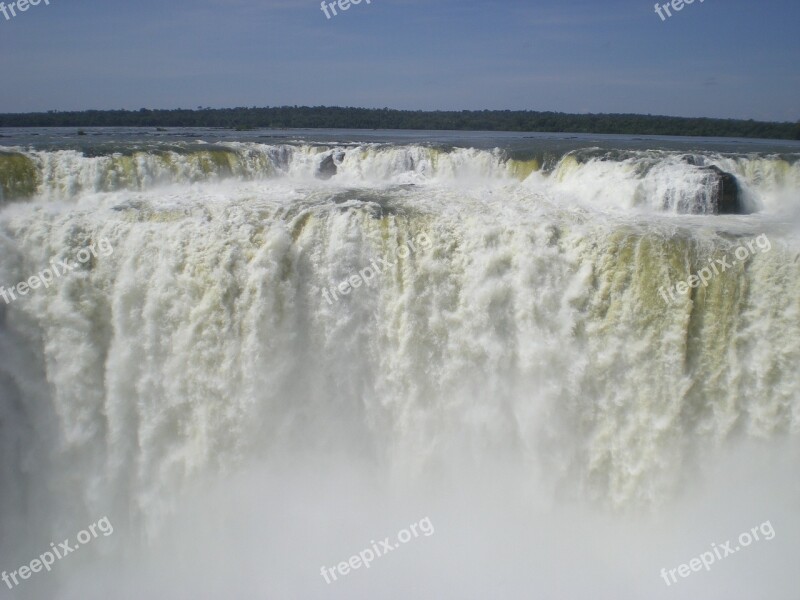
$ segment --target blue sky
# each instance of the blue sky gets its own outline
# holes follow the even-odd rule
[[[56,110],[219,107],[283,105],[336,105],[414,109],[523,109],[571,112],[619,112],[787,120],[800,120],[800,4],[795,0],[697,0],[664,22],[654,13],[654,0],[569,1],[565,0],[371,0],[327,20],[316,0],[49,0],[7,21],[0,14],[0,112]]]

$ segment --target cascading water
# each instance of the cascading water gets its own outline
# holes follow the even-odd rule
[[[215,144],[183,143],[158,144],[120,149],[103,149],[90,155],[74,150],[40,151],[9,147],[0,154],[0,201],[36,196],[52,199],[73,199],[83,193],[149,189],[167,184],[183,184],[231,179],[252,181],[286,179],[291,181],[312,180],[323,174],[344,185],[374,185],[446,182],[468,185],[490,181],[526,182],[528,188],[544,188],[562,197],[600,208],[624,210],[639,208],[682,214],[710,214],[715,182],[703,166],[713,166],[736,175],[751,211],[775,202],[775,193],[800,187],[800,162],[797,157],[723,154],[693,155],[685,152],[649,151],[610,152],[593,149],[569,152],[557,158],[554,168],[543,172],[540,157],[509,158],[504,151],[378,144],[338,146],[223,142]]]
[[[716,539],[770,518],[779,535],[750,560],[766,562],[771,598],[790,598],[787,560],[796,549],[798,484],[777,486],[798,469],[800,420],[800,274],[796,203],[800,184],[800,154],[580,149],[561,153],[550,165],[541,152],[519,157],[506,150],[386,144],[265,144],[226,141],[137,145],[109,152],[11,146],[0,153],[0,283],[7,289],[103,240],[112,248],[10,303],[0,302],[0,561],[13,568],[105,514],[115,523],[115,535],[12,592],[20,598],[359,597],[407,598],[419,584],[427,597],[522,597],[531,588],[548,597],[584,597],[599,589],[614,598],[676,597],[658,578],[658,568],[690,558]],[[425,516],[436,525],[436,535],[332,586],[319,577],[319,565],[337,563],[412,519]],[[734,174],[753,215],[709,215],[713,192],[703,165]],[[732,558],[717,571],[681,585],[709,599],[756,589]],[[661,292],[706,268],[735,257],[738,262],[672,299]],[[693,531],[676,534],[677,523],[694,523]]]

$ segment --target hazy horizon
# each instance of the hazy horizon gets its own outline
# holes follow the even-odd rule
[[[515,112],[521,111],[543,113],[551,113],[569,115],[605,115],[609,116],[628,115],[670,118],[681,118],[751,120],[761,122],[786,123],[794,123],[798,120],[774,120],[748,119],[733,117],[718,117],[703,115],[691,117],[684,115],[654,114],[648,113],[594,112],[569,112],[553,110],[523,109],[463,109],[457,108],[447,109],[433,108],[407,109],[379,106],[321,105],[301,105],[228,106],[210,107],[205,106],[191,107],[182,106],[164,107],[145,106],[137,108],[89,108],[65,110],[56,109],[33,111],[14,111],[0,112],[0,114],[39,114],[51,112],[79,112],[98,111],[102,112],[122,110],[135,112],[142,109],[153,111],[164,111],[185,110],[189,111],[216,110],[264,109],[288,107],[293,108],[332,108],[366,110],[376,110],[387,109],[391,111],[432,113],[439,112],[479,112],[484,110],[492,112],[508,111]],[[334,128],[320,127],[315,129],[342,129]],[[471,131],[469,130],[452,130],[456,131]]]

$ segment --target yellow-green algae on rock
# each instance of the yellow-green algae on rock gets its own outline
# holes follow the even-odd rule
[[[39,184],[38,172],[34,161],[26,155],[19,153],[0,152],[0,200],[9,200],[30,197],[35,194]]]

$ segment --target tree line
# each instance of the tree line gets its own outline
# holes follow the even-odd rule
[[[424,130],[473,130],[527,132],[554,132],[600,134],[623,134],[786,139],[800,140],[800,123],[785,123],[748,120],[674,117],[630,114],[572,114],[552,112],[498,110],[466,111],[420,111],[334,107],[283,106],[279,107],[213,109],[209,108],[162,110],[114,110],[58,111],[0,114],[0,127],[200,127],[227,128],[243,130],[265,128],[415,129]]]

